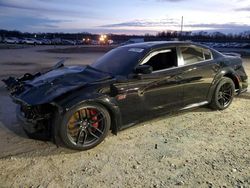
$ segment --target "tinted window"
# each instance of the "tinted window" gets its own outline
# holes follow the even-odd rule
[[[103,56],[99,59],[93,64],[91,66],[101,71],[105,72],[110,73],[113,75],[127,75],[133,71],[134,67],[138,64],[139,60],[143,57],[144,53],[144,49],[138,48],[123,47],[119,47],[110,51]]]
[[[169,68],[176,66],[177,66],[177,58],[176,49],[169,49],[167,50],[163,50],[166,52],[159,53],[150,58],[144,65],[150,65],[153,69],[153,71],[157,71]],[[155,53],[154,51],[153,53]]]
[[[180,48],[183,58],[185,66],[186,64],[190,64],[202,61],[204,61],[204,59],[203,52],[201,48],[186,47],[182,47]]]

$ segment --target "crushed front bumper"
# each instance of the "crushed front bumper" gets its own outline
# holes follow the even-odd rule
[[[24,104],[21,104],[19,103],[16,109],[16,116],[18,121],[27,132],[32,133],[39,132],[37,131],[49,130],[50,126],[51,119],[52,115],[52,111],[50,111],[46,109],[49,108],[51,109],[51,105],[50,107],[43,105],[45,106],[28,106]]]
[[[23,125],[22,126],[25,130],[26,131],[30,133],[34,133],[37,132],[37,128],[36,127],[37,123],[33,121],[26,118],[25,117],[24,113],[21,111],[21,107],[18,105],[16,109],[16,116],[19,123],[19,124]]]

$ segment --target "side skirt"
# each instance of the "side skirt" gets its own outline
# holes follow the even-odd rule
[[[181,110],[185,110],[197,107],[203,106],[209,104],[209,102],[207,101],[203,101],[205,102],[196,103],[188,105],[181,109]]]
[[[122,125],[124,126],[120,127],[119,131],[121,131],[130,127],[134,126],[136,124],[151,120],[153,118],[147,117],[149,118],[146,118],[143,120],[136,121],[132,123],[126,124],[128,125]],[[203,101],[205,102],[196,103],[189,105],[188,105],[183,108],[179,109],[180,111],[189,109],[202,106],[209,104],[209,102],[207,101]],[[164,115],[169,114],[167,113],[162,113],[161,115]],[[160,116],[160,115],[158,116],[154,117],[156,118]],[[175,110],[175,112],[177,111],[179,110]]]

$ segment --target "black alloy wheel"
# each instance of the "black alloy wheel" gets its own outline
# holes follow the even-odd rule
[[[94,147],[103,141],[107,134],[110,128],[111,124],[110,116],[107,110],[102,106],[98,104],[90,105],[92,104],[84,104],[71,110],[65,114],[62,123],[60,130],[60,135],[61,139],[66,146],[73,149],[86,150]]]
[[[217,86],[215,90],[215,92],[211,103],[211,107],[218,110],[223,110],[229,107],[232,102],[234,97],[235,87],[234,83],[230,78],[224,77],[222,79]]]

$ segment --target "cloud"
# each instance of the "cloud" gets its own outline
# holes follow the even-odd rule
[[[173,2],[174,3],[184,1],[189,1],[187,0],[156,0],[159,2]]]
[[[248,30],[250,29],[250,25],[244,24],[230,23],[218,24],[214,23],[206,24],[200,23],[202,24],[189,24],[185,25],[186,27],[197,28],[204,28],[219,29],[248,29]]]
[[[250,11],[250,6],[246,7],[234,9],[236,11]]]
[[[98,0],[87,1],[79,0],[28,0],[0,0],[0,28],[15,29],[29,31],[46,31],[47,29],[64,31],[84,30],[103,31],[136,32],[143,31],[156,32],[166,30],[180,30],[180,23],[181,25],[180,15],[183,15],[188,20],[185,20],[185,29],[190,31],[203,29],[206,30],[216,29],[221,30],[225,29],[230,30],[230,27],[238,31],[240,27],[245,30],[250,30],[248,23],[250,18],[241,18],[240,15],[232,15],[232,10],[243,11],[250,11],[250,6],[243,6],[250,0],[233,0],[233,2],[225,7],[225,12],[216,13],[220,6],[214,0],[206,3],[207,7],[195,0],[149,0],[123,1],[118,1],[104,0],[99,2]],[[167,14],[176,19],[167,18],[163,20]],[[235,23],[227,23],[228,20],[235,21]],[[220,4],[225,4],[226,0],[222,0]],[[212,6],[216,7],[212,10],[208,8]],[[237,24],[239,21],[246,24]],[[214,24],[216,23],[225,23],[223,24]],[[119,22],[118,20],[124,20]]]
[[[35,18],[29,17],[21,16],[17,18],[9,17],[3,17],[0,21],[0,28],[9,29],[16,29],[27,30],[27,31],[32,29],[33,28],[41,27],[46,28],[57,28],[59,23],[66,22],[68,21],[63,20],[57,20],[42,18]],[[26,24],[23,24],[24,23]]]
[[[39,11],[58,11],[58,9],[54,8],[47,7],[43,6],[34,6],[34,4],[30,3],[31,4],[27,3],[20,2],[16,3],[18,2],[8,1],[1,1],[0,3],[0,7],[5,8],[9,8],[20,9],[24,10]]]
[[[152,1],[161,2],[165,2],[176,3],[186,1],[190,1],[188,0],[154,0]],[[147,0],[142,0],[145,1],[149,1]]]
[[[10,2],[6,2],[2,1],[4,2],[0,2],[0,7],[5,8],[10,8],[21,9],[30,10],[28,9],[37,10],[42,10],[39,6],[39,8],[32,7],[31,9],[31,6],[26,6],[28,5],[24,6],[23,4],[14,4]]]
[[[60,15],[74,17],[78,17],[83,14],[92,15],[90,10],[86,10],[86,6],[84,10],[79,7],[82,7],[78,5],[79,2],[72,3],[68,4],[68,2],[64,1],[64,3],[59,2],[61,1],[55,0],[50,0],[52,1],[46,0],[38,0],[34,1],[30,0],[24,0],[20,1],[16,0],[0,0],[0,11],[4,11],[6,9],[12,10],[11,14],[15,13],[15,14],[24,12],[34,14],[38,14],[43,15],[45,18],[47,13],[48,16],[53,15]]]
[[[151,29],[156,31],[167,30],[179,30],[180,28],[180,20],[170,19],[164,19],[166,20],[153,21],[141,20],[125,22],[100,26],[100,27],[104,28],[117,29],[122,29],[120,28],[127,29],[132,29],[136,30],[143,29]],[[235,32],[239,31],[250,30],[250,25],[246,24],[242,24],[230,22],[226,23],[219,24],[213,23],[187,23],[184,25],[184,29],[192,31],[197,30],[216,30],[224,32]]]
[[[23,31],[39,31],[43,31],[49,28],[63,28],[65,25],[65,29],[70,28],[77,24],[82,20],[83,24],[86,19],[82,15],[91,15],[87,18],[92,20],[93,15],[86,9],[82,10],[79,5],[80,1],[73,3],[66,0],[62,3],[58,0],[35,0],[37,1],[29,0],[21,0],[23,1],[15,0],[0,0],[0,28],[11,29],[15,29]]]
[[[198,30],[197,31],[205,30],[210,31],[217,31],[225,33],[239,33],[245,31],[250,31],[250,25],[246,24],[232,23],[216,24],[217,23],[204,24],[200,23],[202,24],[188,24],[183,28],[186,28],[192,31]]]
[[[103,25],[99,27],[110,28],[119,28],[123,27],[130,28],[139,28],[148,27],[146,28],[155,27],[166,27],[164,28],[171,27],[178,27],[180,26],[180,22],[179,20],[171,19],[164,19],[166,20],[152,21],[142,20],[138,20],[126,22],[111,24]],[[186,24],[184,26],[189,28],[193,28],[218,29],[240,29],[238,28],[250,29],[250,25],[246,24],[241,24],[229,22],[229,23],[218,24],[214,23],[210,23],[206,24],[202,23],[198,23]]]
[[[102,27],[110,28],[123,27],[159,27],[170,26],[168,25],[174,26],[179,25],[179,23],[173,19],[162,19],[164,20],[155,21],[139,20],[132,21],[119,23],[113,24],[103,25],[99,27]]]

